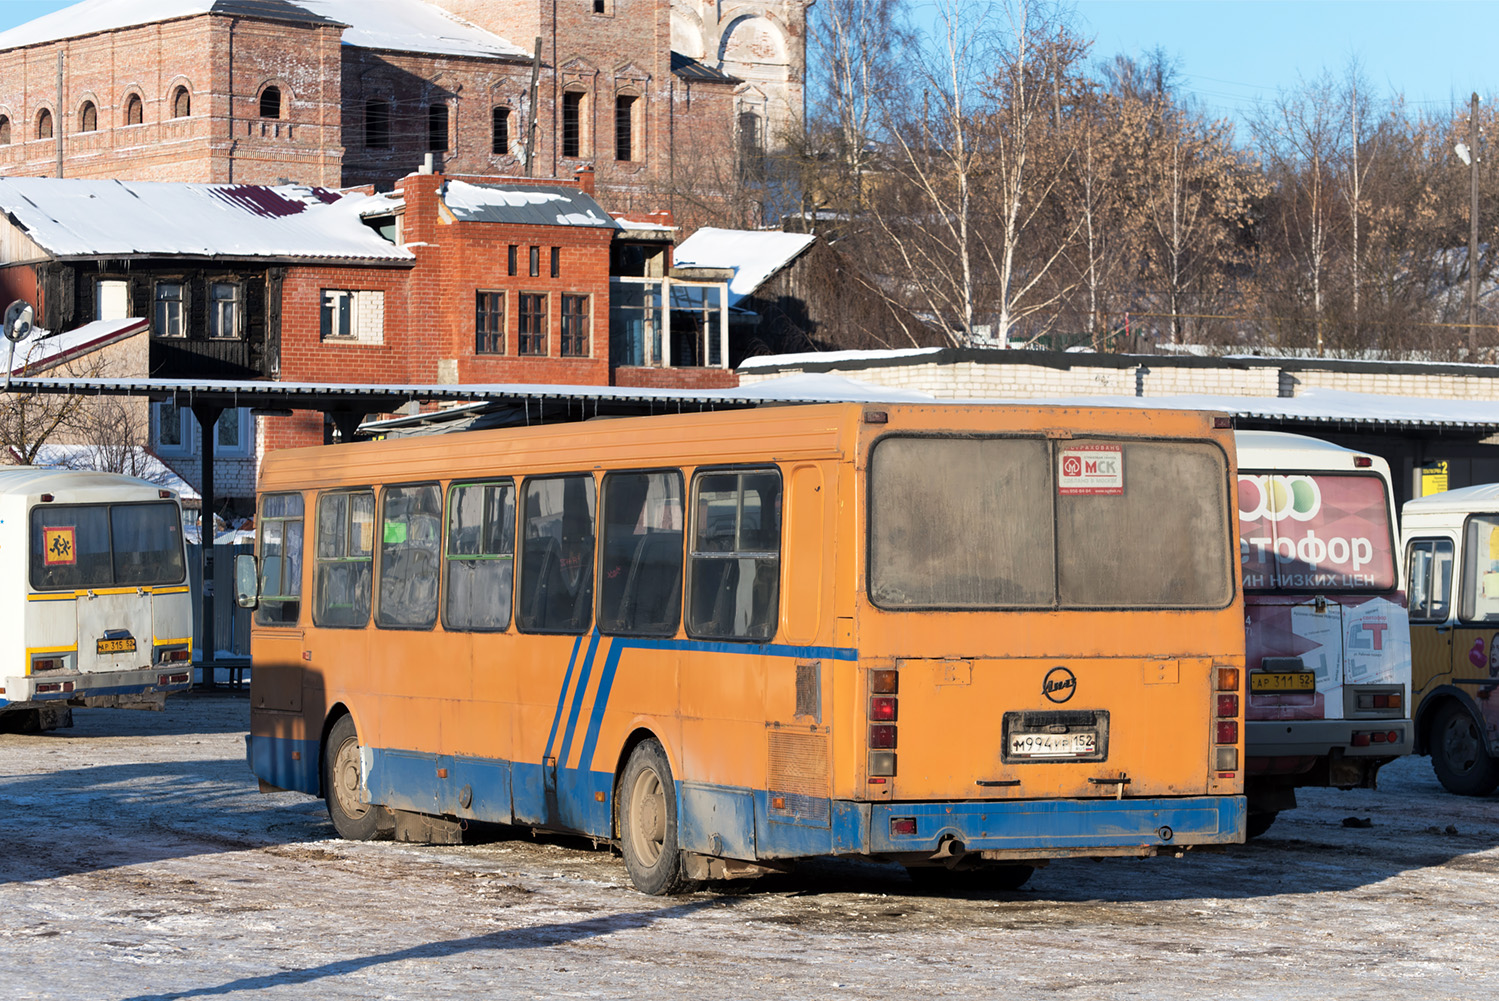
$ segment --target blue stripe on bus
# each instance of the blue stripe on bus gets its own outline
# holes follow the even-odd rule
[[[566,768],[578,719],[580,715],[600,638],[600,633],[596,629],[591,635],[587,653],[577,680],[561,747],[557,756],[557,761],[560,767]]]
[[[74,698],[130,694],[171,693],[186,691],[192,686],[187,682],[173,685],[137,684],[124,686],[76,688],[72,692],[33,693],[31,701],[44,701],[65,700]]]
[[[568,688],[572,678],[583,636],[579,634],[575,639],[566,673],[560,689],[552,723],[544,754],[543,760],[550,758],[562,714]]]
[[[624,649],[632,644],[616,640],[612,645],[606,658],[604,668],[601,674],[587,730],[579,757],[579,769],[587,769],[591,767],[599,733],[620,657]]]

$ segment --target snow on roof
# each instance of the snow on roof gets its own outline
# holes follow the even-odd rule
[[[117,320],[97,320],[55,335],[46,329],[34,327],[27,337],[16,343],[13,356],[7,348],[6,354],[11,359],[11,374],[18,376],[42,371],[147,329],[148,321],[142,317]]]
[[[176,492],[183,501],[201,501],[199,493],[162,461],[144,447],[136,446],[104,447],[81,444],[48,444],[41,446],[33,462],[33,466],[56,470],[99,471],[104,466],[119,467],[121,475],[133,477]]]
[[[359,212],[373,200],[368,196],[299,185],[266,186],[41,178],[0,178],[0,207],[40,248],[59,257],[164,255],[202,257],[258,257],[410,261],[414,255],[391,244],[361,222]]]
[[[460,221],[494,222],[527,225],[569,226],[619,229],[618,224],[593,198],[579,189],[565,186],[529,185],[482,185],[456,180],[447,180],[441,193],[443,204]]]
[[[103,472],[89,463],[98,461],[100,450],[84,445],[43,445],[33,465],[0,467],[0,493],[18,493],[100,491],[106,496],[118,496],[121,487],[164,488],[177,492],[182,500],[200,499],[197,493],[156,458],[144,449],[134,448],[133,455],[125,456],[124,468],[133,471],[128,473]]]
[[[675,266],[681,268],[733,269],[735,273],[729,284],[730,304],[752,294],[766,281],[807,249],[816,240],[814,235],[767,231],[730,230],[706,227],[697,231],[676,247],[673,256]]]
[[[1419,515],[1453,513],[1464,513],[1474,511],[1499,511],[1499,484],[1488,482],[1429,495],[1407,501],[1402,507],[1402,522],[1408,515]]]
[[[836,364],[858,361],[916,357],[923,355],[940,353],[948,349],[939,346],[907,349],[851,350],[764,355],[745,359],[738,367],[739,371],[767,368],[793,367],[804,364]]]
[[[423,0],[85,0],[0,33],[0,50],[45,43],[78,36],[133,27],[211,13],[282,20],[340,23],[347,26],[342,37],[343,44],[355,47],[488,58],[528,58],[531,52]]]

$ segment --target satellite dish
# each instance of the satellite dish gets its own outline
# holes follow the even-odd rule
[[[15,300],[10,304],[5,313],[4,320],[4,334],[11,342],[19,342],[31,334],[33,328],[34,314],[33,308],[23,300]]]

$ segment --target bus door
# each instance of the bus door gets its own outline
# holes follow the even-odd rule
[[[1464,530],[1462,568],[1458,615],[1450,634],[1452,679],[1464,692],[1476,699],[1482,715],[1485,732],[1491,748],[1499,742],[1499,701],[1493,694],[1499,687],[1499,515],[1486,514],[1469,517]]]
[[[1412,707],[1417,707],[1426,694],[1439,685],[1451,683],[1453,664],[1453,599],[1455,546],[1451,538],[1433,536],[1412,539],[1407,548],[1407,587],[1412,657]]]

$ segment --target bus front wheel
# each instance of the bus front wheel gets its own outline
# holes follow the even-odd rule
[[[323,788],[330,818],[339,836],[348,840],[366,841],[380,838],[391,825],[383,822],[385,809],[364,803],[360,800],[360,746],[357,731],[351,716],[343,715],[334,725],[329,734],[323,757]]]
[[[1429,743],[1433,768],[1441,784],[1450,791],[1459,795],[1483,796],[1499,788],[1499,762],[1488,754],[1483,732],[1467,708],[1455,702],[1451,702],[1440,709],[1434,722]]]
[[[654,895],[669,895],[689,889],[677,836],[677,806],[674,785],[665,752],[656,740],[645,740],[632,751],[620,780],[620,842],[625,866],[635,887],[642,892]]]

